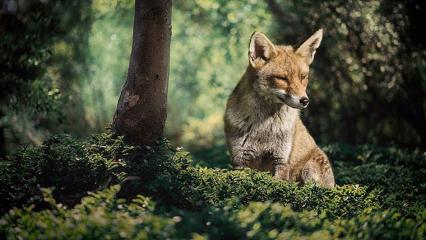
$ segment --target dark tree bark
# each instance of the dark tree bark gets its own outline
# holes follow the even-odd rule
[[[118,103],[112,126],[113,130],[116,134],[123,135],[126,141],[132,143],[142,145],[152,145],[162,136],[166,118],[167,89],[170,53],[171,27],[171,0],[135,0],[135,12],[133,34],[133,42],[127,79],[122,89]]]

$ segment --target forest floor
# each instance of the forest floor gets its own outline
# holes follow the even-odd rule
[[[2,216],[0,220],[0,239],[217,239],[392,239],[424,239],[426,234],[426,155],[418,151],[408,151],[392,147],[332,145],[322,147],[333,163],[337,186],[332,190],[311,185],[303,186],[278,180],[265,173],[248,170],[231,170],[224,146],[218,146],[190,153],[180,148],[175,148],[165,140],[154,147],[142,149],[124,144],[121,138],[113,138],[110,133],[95,135],[88,140],[76,140],[70,136],[62,135],[52,137],[39,147],[24,149],[0,161],[0,209]]]

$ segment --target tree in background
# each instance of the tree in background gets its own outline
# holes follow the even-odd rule
[[[313,135],[322,144],[341,142],[353,144],[372,143],[383,145],[394,144],[405,147],[417,147],[425,144],[425,83],[426,69],[424,37],[420,34],[425,7],[423,1],[359,1],[256,0],[240,1],[218,0],[186,0],[173,3],[173,28],[168,101],[168,115],[165,134],[170,140],[191,150],[210,148],[223,144],[223,112],[228,95],[239,79],[247,63],[247,46],[250,35],[254,30],[264,32],[278,43],[296,45],[319,27],[325,30],[324,39],[312,67],[310,88],[311,106],[302,112],[304,121]],[[7,2],[32,4],[30,8],[19,8],[16,15],[25,27],[10,22],[7,32],[3,15],[0,25],[3,34],[0,39],[1,53],[1,107],[3,116],[0,121],[1,130],[5,132],[8,149],[21,144],[37,144],[50,133],[65,132],[80,137],[104,130],[114,114],[122,83],[126,75],[131,47],[131,36],[134,6],[134,0],[50,1],[31,0],[27,1],[5,0],[1,4],[3,14]],[[36,69],[37,71],[18,71],[14,69]],[[35,105],[52,110],[36,110]],[[52,99],[48,104],[42,101]],[[217,148],[222,154],[224,148]]]
[[[124,136],[126,141],[142,145],[152,145],[162,136],[167,114],[166,103],[167,105],[167,87],[169,68],[171,29],[171,0],[135,0],[135,10],[133,34],[133,42],[127,79],[121,92],[113,122],[113,130],[118,134]]]

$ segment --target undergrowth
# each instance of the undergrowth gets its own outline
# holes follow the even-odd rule
[[[425,194],[426,158],[422,153],[404,151],[397,148],[379,148],[372,146],[353,147],[342,145],[332,145],[324,148],[332,161],[338,185],[335,189],[326,189],[312,185],[304,186],[277,180],[267,174],[247,169],[238,171],[227,168],[227,158],[219,145],[214,151],[223,153],[210,162],[208,157],[202,161],[197,154],[195,163],[188,152],[173,147],[165,140],[154,147],[141,148],[125,145],[121,139],[106,133],[97,135],[86,141],[79,141],[63,135],[53,137],[38,148],[24,149],[0,162],[0,184],[1,210],[4,214],[0,221],[0,237],[10,239],[44,239],[48,238],[65,239],[97,238],[124,239],[181,238],[239,239],[340,238],[346,239],[397,238],[422,239],[425,235],[426,225]],[[203,156],[214,156],[210,152]]]

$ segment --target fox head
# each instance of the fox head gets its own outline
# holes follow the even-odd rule
[[[296,49],[290,46],[286,46],[274,45],[263,33],[255,32],[251,36],[249,48],[249,64],[256,74],[253,84],[255,90],[261,95],[278,103],[286,104],[292,108],[302,109],[308,107],[309,99],[306,92],[308,82],[309,66],[312,63],[316,49],[318,48],[321,42],[323,33],[322,28],[311,36]]]

